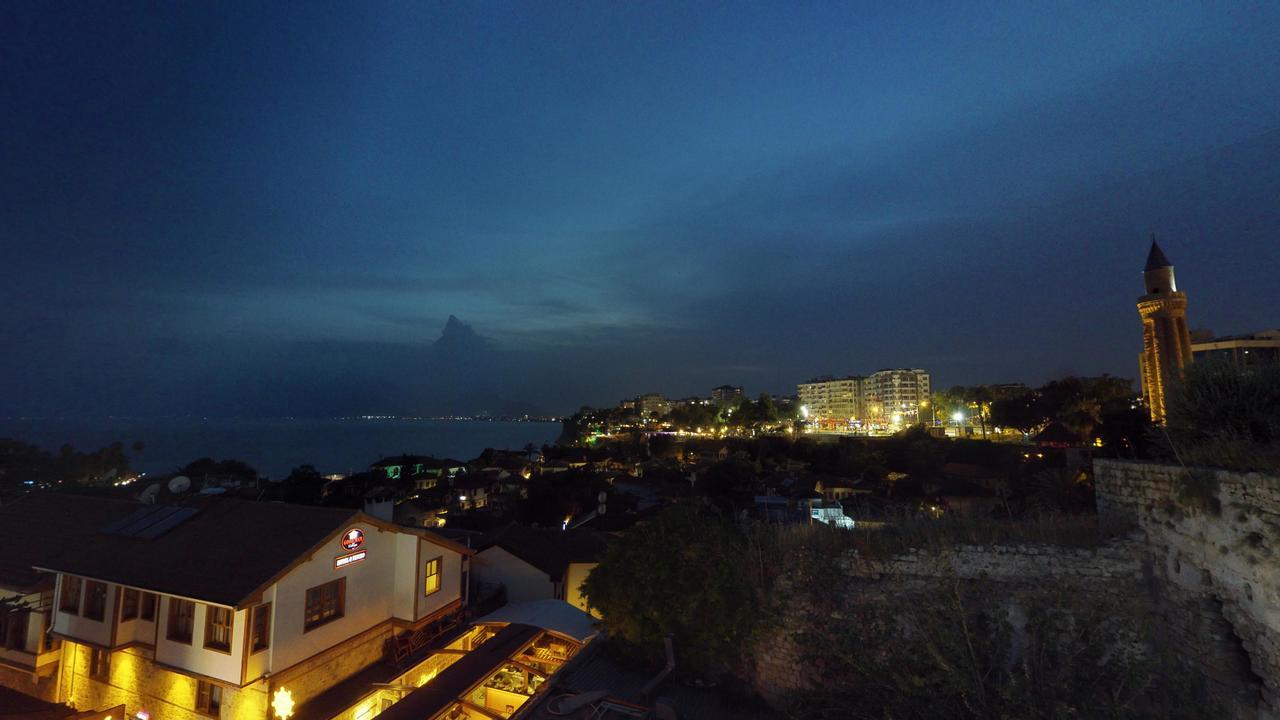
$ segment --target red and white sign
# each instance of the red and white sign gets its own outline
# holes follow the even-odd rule
[[[340,569],[347,566],[364,560],[367,554],[366,551],[358,551],[347,555],[343,555],[335,558],[335,569]]]
[[[350,528],[343,536],[340,542],[342,547],[346,550],[351,551],[360,548],[364,543],[364,534],[362,530],[358,528]]]

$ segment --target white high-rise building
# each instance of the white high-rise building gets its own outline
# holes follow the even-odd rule
[[[797,386],[798,401],[807,419],[815,423],[838,422],[847,422],[861,419],[864,415],[863,388],[864,377],[850,376],[841,378],[822,377],[813,379]]]
[[[931,388],[929,374],[921,369],[886,369],[875,372],[864,380],[864,400],[868,418],[871,422],[879,424],[901,425],[912,424],[919,421],[930,400]]]

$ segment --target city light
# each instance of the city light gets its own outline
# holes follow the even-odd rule
[[[960,411],[953,412],[952,419],[956,424],[962,424],[965,419],[964,413]]]
[[[287,720],[293,713],[295,704],[291,692],[282,687],[275,691],[272,701],[272,708],[277,718],[283,720]]]

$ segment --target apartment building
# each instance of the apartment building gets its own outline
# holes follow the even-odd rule
[[[921,416],[922,409],[926,409],[931,395],[930,375],[921,369],[884,369],[871,374],[864,380],[864,399],[868,419],[874,424],[899,425],[916,423]]]
[[[105,510],[92,514],[84,498],[37,494],[14,503],[9,514],[20,513],[27,537],[37,537],[36,528],[78,526],[78,542],[59,542],[54,550],[38,553],[36,568],[52,581],[47,635],[60,642],[55,699],[85,710],[124,705],[131,719],[282,718],[355,679],[350,698],[354,703],[370,693],[368,678],[386,665],[388,649],[408,644],[417,646],[456,627],[465,604],[471,551],[425,530],[395,526],[354,510],[250,502],[218,497],[188,497],[177,505],[147,505],[94,498]],[[372,717],[372,705],[359,712],[338,703],[316,712],[315,717]]]
[[[712,389],[710,399],[715,403],[722,403],[731,401],[744,396],[744,388],[740,386],[724,385]]]
[[[649,393],[637,397],[635,400],[636,411],[642,416],[649,417],[664,417],[670,414],[671,406],[671,401],[659,394],[653,393]]]
[[[1280,330],[1267,330],[1247,334],[1217,337],[1206,331],[1191,332],[1191,354],[1195,362],[1214,361],[1228,362],[1240,368],[1251,369],[1263,366],[1280,364]]]
[[[843,424],[862,419],[865,414],[863,398],[865,377],[851,376],[839,378],[825,376],[797,385],[797,395],[802,411],[809,421],[816,424]]]

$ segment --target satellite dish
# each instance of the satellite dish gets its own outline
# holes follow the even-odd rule
[[[180,475],[171,479],[168,483],[168,489],[175,494],[180,494],[188,490],[191,486],[191,482],[189,478],[185,476]]]
[[[140,500],[144,503],[150,504],[154,504],[160,490],[160,486],[158,482],[149,486],[143,490],[140,496]]]

